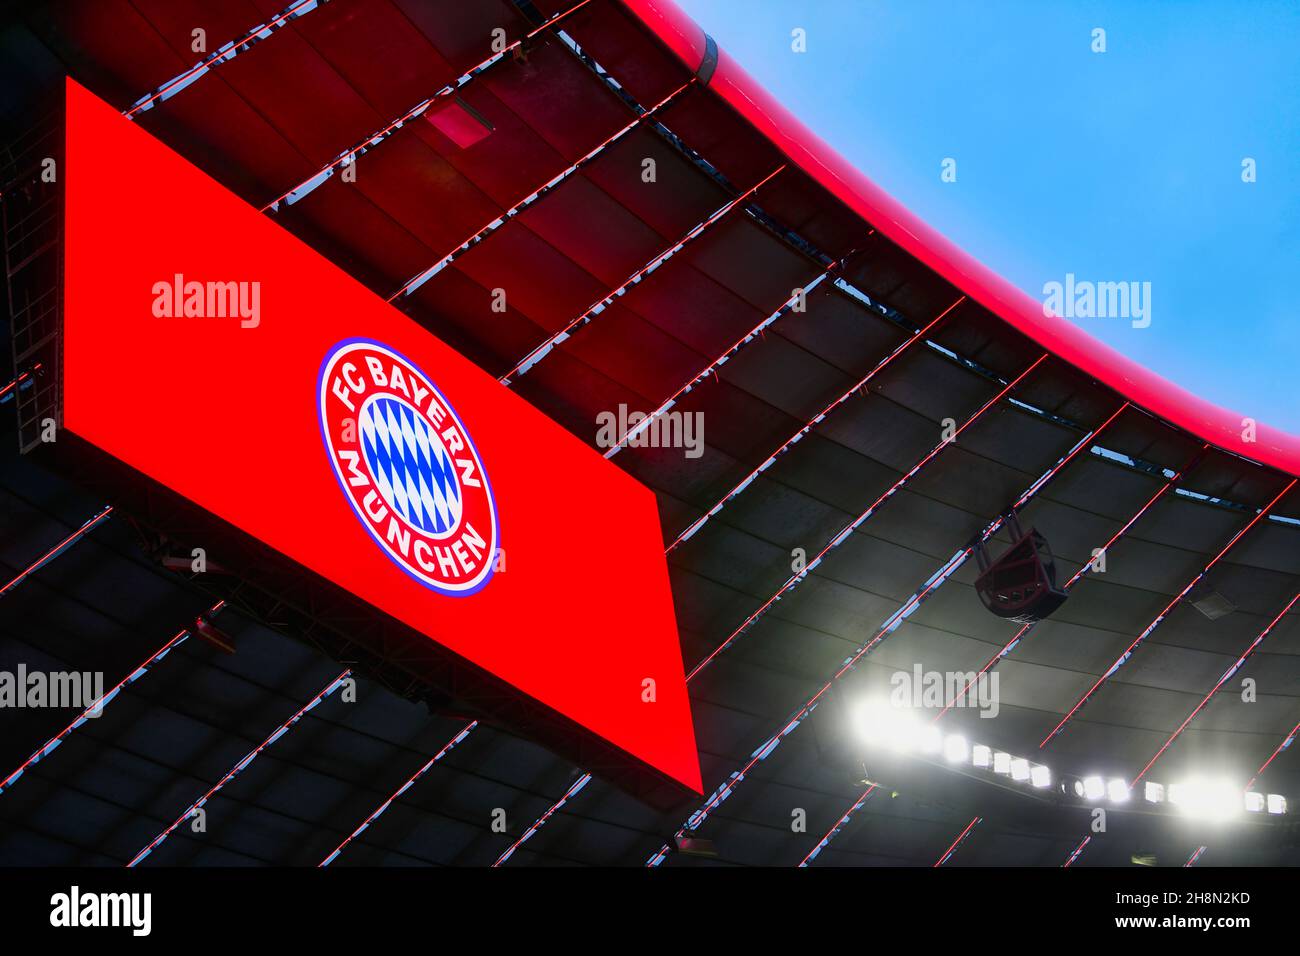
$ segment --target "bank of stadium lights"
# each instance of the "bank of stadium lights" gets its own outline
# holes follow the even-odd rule
[[[1230,820],[1244,813],[1264,813],[1281,816],[1287,812],[1287,800],[1282,794],[1266,794],[1255,791],[1243,791],[1228,780],[1198,777],[1168,785],[1146,783],[1144,793],[1146,801],[1153,804],[1167,803],[1183,815],[1204,820]]]
[[[1056,788],[1061,795],[1092,803],[1127,804],[1134,795],[1134,787],[1123,778],[1097,775],[1057,777],[1049,767],[970,740],[959,734],[943,735],[932,722],[923,720],[909,710],[876,703],[860,704],[854,711],[854,726],[860,740],[869,746],[885,748],[903,754],[941,756],[948,764],[969,766],[1041,790],[1049,790],[1059,778]],[[1225,780],[1194,778],[1169,785],[1151,781],[1143,782],[1140,793],[1146,804],[1168,805],[1186,816],[1207,820],[1229,820],[1243,813],[1282,815],[1288,811],[1284,795],[1242,791]]]

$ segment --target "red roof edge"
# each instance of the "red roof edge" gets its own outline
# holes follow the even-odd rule
[[[910,212],[804,125],[722,49],[708,87],[778,147],[795,164],[901,248],[1038,344],[1155,416],[1225,450],[1296,476],[1300,475],[1300,438],[1260,423],[1253,443],[1243,439],[1243,415],[1220,407],[1167,380],[1100,341],[1066,319],[1044,315],[1043,304],[989,269]],[[705,49],[705,32],[671,0],[622,0],[625,7],[693,72],[703,60]]]

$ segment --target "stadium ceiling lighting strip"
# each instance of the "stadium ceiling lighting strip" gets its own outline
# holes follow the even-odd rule
[[[1082,841],[1078,844],[1070,854],[1062,865],[1062,868],[1068,868],[1074,864],[1079,858],[1085,848],[1091,841],[1092,837],[1090,835],[1084,837]]]
[[[644,122],[675,101],[696,82],[697,77],[692,78],[589,151],[567,168],[516,202],[505,212],[481,228],[433,265],[414,276],[385,300],[391,303],[397,299],[410,294],[521,213],[554,190],[574,174],[640,126]]]
[[[1227,669],[1219,680],[1187,717],[1169,737],[1133,781],[1134,785],[1140,781],[1168,748],[1183,732],[1228,680],[1232,678],[1286,614],[1300,601],[1300,591],[1296,594],[1247,647],[1235,662]]]
[[[422,776],[461,742],[478,726],[478,720],[472,720],[450,740],[395,792],[375,810],[367,818],[329,854],[317,866],[322,868],[330,865],[342,852],[345,848],[363,832],[397,800],[415,784]]]
[[[0,403],[7,401],[12,394],[28,385],[35,375],[42,367],[42,363],[37,362],[30,369],[21,373],[0,389]]]
[[[11,788],[25,772],[50,754],[73,732],[85,723],[96,710],[102,713],[103,709],[116,698],[122,689],[133,684],[142,677],[155,665],[165,658],[169,653],[192,635],[192,631],[188,628],[180,631],[100,698],[87,708],[69,725],[42,745],[22,764],[0,782],[0,795]],[[225,607],[226,602],[222,600],[213,605],[205,614],[210,616],[217,613]]]
[[[829,414],[856,394],[899,356],[920,340],[942,320],[968,298],[963,294],[951,305],[928,323],[902,342],[861,379],[804,424],[800,429],[784,442],[763,462],[683,531],[668,547],[669,553],[699,531],[708,520],[719,512],[732,500],[739,495],[764,471],[826,418]]]
[[[646,429],[660,416],[674,407],[677,401],[711,376],[743,348],[763,335],[766,329],[791,312],[795,305],[802,299],[806,301],[808,294],[816,289],[842,265],[842,261],[833,264],[787,299],[778,309],[738,340],[691,379],[676,391],[658,407],[620,437],[611,448],[603,454],[606,459],[611,458]]]
[[[1107,798],[1112,804],[1127,804],[1134,788],[1125,778],[1090,775],[1083,777],[1071,774],[1057,775],[1047,766],[953,733],[945,737],[931,724],[922,723],[910,709],[896,709],[881,702],[867,700],[854,708],[853,728],[867,748],[884,748],[936,765],[967,766],[966,775],[991,782],[1003,777],[1045,795],[1052,792],[1068,801],[1090,804]],[[1190,811],[1198,811],[1197,799],[1206,794],[1214,799],[1216,811],[1237,809],[1238,796],[1211,779],[1208,786],[1200,777],[1194,777],[1168,785],[1148,782],[1143,789],[1146,802],[1155,805],[1169,804]],[[1250,813],[1286,814],[1288,801],[1283,794],[1261,794],[1245,792],[1240,809]]]
[[[278,212],[281,204],[292,205],[324,183],[338,168],[349,165],[372,148],[379,145],[406,123],[422,114],[436,102],[457,92],[481,74],[506,58],[540,33],[551,28],[588,4],[593,0],[581,0],[577,4],[553,16],[452,81],[402,115],[351,148],[346,149],[312,175],[262,207],[260,212]]]
[[[113,505],[107,505],[48,551],[38,558],[0,589],[0,598],[12,591],[31,575],[38,571],[106,520],[114,510]]]
[[[178,828],[227,784],[233,780],[265,750],[281,737],[304,716],[341,685],[352,673],[350,669],[345,669],[306,704],[283,723],[268,737],[233,766],[222,778],[197,800],[184,810],[178,818],[137,853],[126,866],[131,869],[136,866],[158,847]]]
[[[730,200],[690,230],[674,244],[661,252],[625,279],[623,283],[591,306],[557,333],[550,336],[532,350],[512,368],[497,379],[502,385],[511,386],[513,377],[525,374],[555,348],[564,342],[579,328],[589,323],[617,298],[639,283],[674,255],[707,233],[708,230],[733,210],[747,201],[760,189],[783,171],[787,167],[783,163],[744,192]]]
[[[1189,471],[1198,463],[1203,455],[1211,447],[1207,442],[1181,471],[1169,477],[1165,484],[1144,504],[1128,520],[1105,544],[1100,550],[1100,554],[1108,554],[1111,547],[1158,501]],[[934,718],[935,723],[942,718],[969,690],[980,678],[1013,652],[1024,636],[1037,625],[1031,623],[1022,625],[1009,641],[998,651]],[[1062,590],[1069,592],[1075,584],[1094,568],[1093,561],[1086,561],[1064,585]]]
[[[801,861],[798,865],[799,869],[808,867],[811,861],[816,858],[847,825],[855,813],[864,806],[867,800],[878,787],[878,784],[871,784],[858,798],[855,802],[836,822],[820,841]]]
[[[809,576],[831,551],[844,542],[855,530],[872,517],[883,504],[900,490],[947,446],[955,443],[960,434],[979,419],[1049,357],[1047,353],[1043,353],[1039,358],[1006,385],[957,428],[951,437],[941,440],[906,473],[881,495],[856,518],[843,528],[799,571],[791,575],[785,582],[766,602],[753,612],[716,648],[693,668],[686,678],[691,678],[730,646],[772,606],[794,587]]]
[[[875,635],[844,662],[836,673],[791,716],[774,735],[756,749],[744,767],[732,774],[678,830],[676,836],[680,837],[699,828],[717,807],[729,797],[757,764],[771,754],[815,710],[821,699],[836,682],[891,633],[964,564],[979,544],[987,541],[1004,525],[1007,515],[1003,514],[992,520],[978,536],[940,567],[920,589],[889,617]],[[1070,450],[1031,485],[1007,511],[1011,513],[1019,511],[1048,484],[1082,451],[1093,443],[1131,404],[1124,400],[1101,425],[1085,434]],[[646,861],[646,866],[659,866],[671,851],[670,844],[666,844]]]
[[[941,857],[933,864],[933,868],[938,868],[946,864],[951,858],[959,847],[965,841],[976,826],[984,819],[976,815],[958,836]]]
[[[1278,746],[1262,764],[1246,785],[1245,790],[1250,791],[1258,780],[1278,755],[1292,744],[1300,732],[1300,721],[1284,738]],[[1190,866],[1208,847],[1202,847],[1193,856],[1186,865]]]
[[[307,14],[318,8],[324,0],[296,0],[291,5],[266,23],[254,27],[239,38],[228,42],[186,71],[163,84],[152,93],[143,97],[127,110],[122,111],[122,115],[129,120],[134,120],[139,113],[146,111],[184,89],[207,73],[270,36],[290,21]]]
[[[588,772],[583,772],[555,804],[554,804],[539,818],[492,864],[493,868],[499,867],[506,863],[520,846],[530,838],[557,812],[591,782],[593,776]]]
[[[1214,557],[1174,598],[1166,607],[1134,640],[1120,656],[1075,704],[1039,745],[1041,749],[1057,736],[1097,689],[1126,662],[1135,650],[1166,618],[1180,604],[1183,599],[1236,544],[1295,486],[1300,479],[1292,478],[1282,490],[1240,530],[1227,543]]]

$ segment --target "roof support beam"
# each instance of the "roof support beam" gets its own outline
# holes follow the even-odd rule
[[[592,774],[588,772],[583,772],[557,801],[540,817],[505,851],[501,854],[493,864],[493,868],[499,867],[506,863],[520,846],[534,835],[557,812],[591,782]]]
[[[933,864],[933,868],[937,868],[944,865],[949,861],[956,851],[967,839],[976,826],[981,822],[983,818],[976,816],[970,822],[938,860]]]
[[[553,191],[574,174],[675,101],[695,83],[693,77],[653,106],[641,113],[615,133],[605,139],[564,170],[543,184],[532,189],[514,203],[502,214],[477,230],[434,264],[414,276],[385,300],[391,303],[410,294],[528,208]]]
[[[1079,858],[1085,848],[1091,842],[1092,836],[1088,835],[1073,849],[1063,864],[1061,868],[1068,868],[1074,864]]]
[[[30,576],[38,571],[84,537],[91,531],[105,521],[114,510],[113,505],[107,505],[20,572],[0,589],[0,598],[17,587]]]
[[[147,673],[176,647],[185,642],[194,633],[187,628],[178,632],[99,699],[86,708],[65,728],[42,745],[16,769],[0,781],[0,795],[11,788],[26,771],[46,757],[87,720],[100,715],[105,707],[114,700],[123,689],[133,684]],[[205,616],[209,617],[219,612],[227,604],[223,599],[208,609]]]
[[[42,364],[38,362],[29,369],[16,376],[8,383],[0,388],[0,404],[8,400],[10,394],[25,387],[42,368]]]
[[[1280,753],[1290,747],[1300,733],[1300,721],[1284,738],[1278,746],[1262,764],[1247,784],[1245,789],[1250,789],[1268,768]]]
[[[709,509],[678,535],[667,549],[671,552],[699,531],[707,521],[748,488],[757,476],[769,468],[784,454],[818,425],[831,413],[861,391],[880,373],[896,359],[924,337],[942,320],[967,299],[963,294],[956,301],[901,343],[871,370],[848,389],[809,420],[787,439],[756,468],[725,494]]]
[[[313,709],[338,688],[352,673],[350,669],[345,669],[310,700],[285,721],[260,744],[241,759],[215,784],[199,798],[185,809],[178,818],[145,846],[126,865],[129,869],[137,866],[187,820],[244,770],[262,753],[300,721],[303,716]]]
[[[749,760],[740,770],[733,772],[687,820],[675,835],[680,837],[699,828],[718,807],[731,795],[758,763],[768,756],[806,720],[832,686],[887,637],[937,589],[959,569],[980,544],[990,539],[1006,523],[1007,515],[1018,512],[1069,465],[1083,450],[1091,445],[1131,404],[1125,400],[1100,426],[1084,435],[1070,450],[1031,485],[1004,514],[992,520],[980,534],[945,563],[921,588],[887,619],[874,636],[849,657],[821,688],[790,716],[775,734],[754,751]],[[666,843],[645,862],[647,866],[659,866],[671,851],[671,845]]]
[[[943,439],[935,446],[853,520],[838,532],[805,567],[791,575],[771,597],[745,619],[723,642],[693,668],[688,675],[688,680],[705,667],[730,646],[769,609],[815,570],[830,552],[844,542],[855,531],[875,514],[880,507],[898,492],[945,448],[956,441],[960,434],[977,421],[1047,359],[1049,354],[1043,353],[1040,357],[1007,384],[958,427],[950,438]]]
[[[798,864],[799,869],[808,867],[811,863],[849,823],[853,815],[864,806],[867,800],[879,786],[872,783],[839,818],[827,833]]]
[[[828,267],[804,287],[796,290],[778,309],[734,343],[686,383],[680,387],[660,405],[618,439],[604,454],[605,459],[611,458],[661,416],[675,406],[680,399],[717,372],[720,367],[741,351],[744,347],[760,338],[768,328],[792,311],[796,304],[819,286],[837,270],[842,263],[837,262]]]
[[[128,120],[134,120],[139,114],[178,93],[212,70],[229,61],[261,41],[268,38],[290,21],[306,15],[321,6],[325,0],[295,0],[288,7],[266,22],[253,27],[237,38],[224,44],[211,54],[184,72],[159,86],[153,92],[142,97],[131,107],[121,112]]]
[[[736,208],[746,203],[765,185],[781,173],[787,167],[783,163],[746,190],[717,209],[707,218],[626,278],[621,284],[592,305],[558,332],[552,334],[534,348],[497,380],[502,384],[510,387],[518,376],[525,374],[555,348],[564,342],[581,327],[589,323],[615,300],[623,295],[632,287],[638,284],[670,258],[701,237]]]
[[[278,212],[281,202],[291,205],[318,187],[337,170],[354,162],[367,151],[379,145],[409,121],[423,114],[436,102],[455,93],[477,77],[509,56],[543,31],[554,28],[563,20],[587,5],[592,0],[581,1],[557,14],[484,60],[359,143],[343,151],[309,177],[261,207],[260,212]]]
[[[1181,480],[1201,459],[1210,446],[1207,442],[1179,472],[1175,474],[1115,532],[1098,552],[1106,555],[1112,546],[1131,529],[1146,512]],[[997,653],[993,655],[973,678],[945,706],[934,719],[936,723],[962,698],[979,679],[1012,653],[1027,633],[1032,630],[1037,624],[1024,624]],[[1068,593],[1078,581],[1095,568],[1094,561],[1086,561],[1062,587]]]
[[[405,793],[438,762],[469,735],[478,725],[478,720],[471,720],[395,792],[376,809],[329,854],[319,863],[317,867],[327,867],[341,854],[343,850],[363,832],[397,800]]]
[[[1150,636],[1185,597],[1234,546],[1261,520],[1268,515],[1271,510],[1300,480],[1293,477],[1283,489],[1240,530],[1226,544],[1133,641],[1116,660],[1079,699],[1060,721],[1048,734],[1039,745],[1041,750],[1061,732],[1074,716],[1087,702],[1099,687],[1125,663],[1136,649]]]
[[[1300,592],[1297,593],[1255,638],[1245,649],[1239,657],[1224,673],[1218,681],[1162,745],[1133,781],[1134,785],[1140,781],[1174,741],[1178,738],[1218,692],[1239,670],[1286,614],[1300,602]]]

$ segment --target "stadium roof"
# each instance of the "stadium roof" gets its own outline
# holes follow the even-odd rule
[[[1136,777],[1160,751],[1152,779],[1210,768],[1244,784],[1268,760],[1268,790],[1300,791],[1294,755],[1272,758],[1299,721],[1300,440],[1210,405],[1108,349],[954,248],[820,142],[669,1],[480,0],[242,0],[85,0],[43,6],[5,38],[32,74],[68,73],[595,447],[597,414],[617,408],[703,413],[705,446],[697,459],[671,448],[623,447],[611,459],[657,493],[707,792],[723,785],[694,820],[722,863],[796,865],[858,804],[864,784],[828,754],[832,709],[809,706],[884,693],[895,671],[997,671],[1002,699],[998,720],[956,708],[942,726],[1070,773]],[[230,608],[216,618],[238,652],[187,639],[0,797],[0,862],[124,863],[337,676],[341,663]],[[641,864],[669,845],[695,806],[658,811],[503,729],[480,722],[340,854],[341,863],[491,864],[525,835],[509,863]],[[364,682],[358,705],[327,697],[214,798],[205,835],[180,830],[154,853],[157,862],[316,864],[464,728],[472,715],[439,715]],[[212,601],[144,556],[117,515],[0,598],[0,663],[97,670],[124,678]],[[1024,813],[1018,798],[951,775],[917,773],[866,799],[816,858],[817,864],[932,863],[980,816],[951,864],[1062,864],[1086,833],[1074,819]],[[973,544],[986,532],[995,553],[1011,542],[1001,517],[1011,508],[1049,539],[1071,597],[1053,617],[1027,630],[987,614],[975,593]],[[15,575],[103,505],[26,458],[5,456],[2,561]],[[1078,863],[1125,863],[1138,852],[1181,863],[1199,841],[1153,822],[1093,840]],[[68,722],[68,714],[6,715],[3,774]],[[1245,837],[1210,846],[1216,863],[1296,862],[1286,841]],[[212,60],[196,71],[191,29],[205,28]],[[1213,620],[1196,607],[1216,595],[1234,610]],[[610,615],[637,613],[633,581]],[[493,809],[505,809],[508,834],[490,830]],[[791,831],[793,809],[807,811],[807,832]],[[1084,571],[1104,545],[1105,573]],[[703,859],[672,851],[670,865]]]

